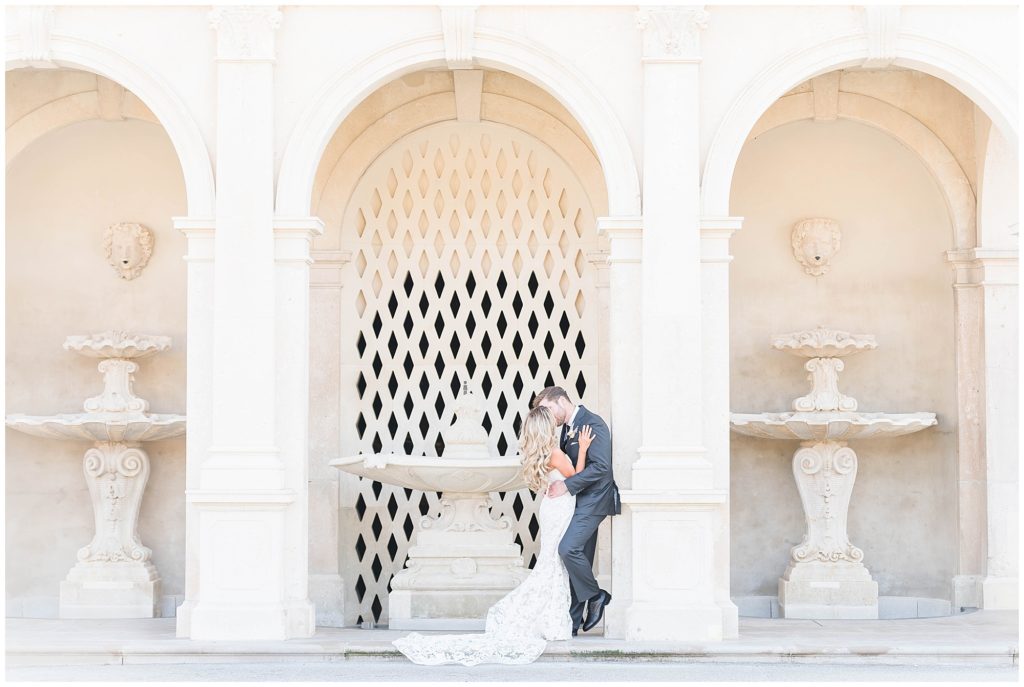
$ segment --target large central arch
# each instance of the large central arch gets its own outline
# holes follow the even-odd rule
[[[559,100],[580,123],[593,144],[604,171],[608,193],[608,213],[612,216],[635,216],[640,214],[640,187],[635,161],[623,128],[608,103],[584,75],[544,47],[498,31],[478,29],[474,36],[474,57],[479,66],[504,70],[538,84]],[[310,214],[311,197],[317,165],[334,132],[347,115],[369,94],[385,83],[415,70],[445,64],[445,47],[441,34],[432,34],[394,45],[390,45],[329,81],[316,96],[299,119],[285,149],[277,185],[276,211],[279,216],[306,216]]]

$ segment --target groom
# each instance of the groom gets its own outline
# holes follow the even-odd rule
[[[562,425],[560,447],[575,467],[579,455],[578,430],[589,424],[593,433],[593,440],[587,452],[585,468],[577,474],[565,479],[553,482],[547,496],[556,497],[568,492],[576,496],[575,513],[557,549],[570,576],[572,635],[576,636],[580,625],[587,632],[599,623],[611,598],[610,593],[599,588],[593,573],[593,566],[599,525],[607,515],[618,515],[621,511],[618,491],[612,472],[610,431],[604,420],[581,405],[572,403],[564,389],[556,386],[544,388],[536,397],[532,405],[546,407],[553,415],[556,422]]]

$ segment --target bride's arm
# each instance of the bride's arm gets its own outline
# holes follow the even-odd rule
[[[569,477],[576,474],[577,470],[573,467],[571,462],[567,455],[558,448],[554,448],[548,462],[548,469],[556,469],[565,477]]]

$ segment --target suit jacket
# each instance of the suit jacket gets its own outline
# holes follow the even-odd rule
[[[605,515],[614,515],[622,513],[618,489],[613,477],[610,430],[602,418],[581,405],[574,421],[573,428],[577,431],[587,424],[591,427],[594,437],[586,455],[586,464],[581,472],[565,479],[565,484],[568,491],[576,496],[576,512]],[[579,454],[578,435],[569,438],[567,428],[563,426],[560,447],[569,457],[575,467]]]

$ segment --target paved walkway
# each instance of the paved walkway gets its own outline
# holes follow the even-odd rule
[[[944,666],[794,664],[790,663],[708,663],[632,661],[542,661],[522,666],[448,666],[422,667],[400,660],[374,659],[355,659],[338,662],[298,663],[219,663],[95,665],[10,667],[6,673],[7,681],[128,682],[224,682],[356,682],[364,684],[438,682],[584,682],[588,683],[685,682],[750,682],[773,681],[822,683],[836,681],[883,682],[1018,682],[1017,666],[964,665]]]
[[[777,664],[811,663],[868,666],[1016,666],[1018,657],[1018,614],[1013,611],[981,611],[948,617],[894,620],[793,620],[740,618],[740,638],[718,642],[672,643],[637,643],[584,635],[569,641],[551,643],[539,663],[606,662]],[[298,663],[305,664],[344,661],[404,663],[390,642],[404,631],[319,628],[312,638],[283,641],[202,641],[176,638],[174,618],[130,620],[59,620],[10,618],[6,620],[7,666],[48,666],[94,664]],[[532,679],[545,679],[537,672]]]

